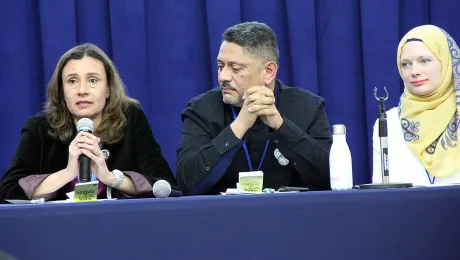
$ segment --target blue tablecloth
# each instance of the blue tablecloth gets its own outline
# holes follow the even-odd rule
[[[0,248],[21,260],[60,259],[201,259],[332,259],[417,259],[460,259],[457,253],[460,241],[460,187],[438,187],[386,190],[356,190],[340,192],[318,192],[231,196],[190,197],[161,199],[140,199],[68,204],[16,205],[0,205]]]

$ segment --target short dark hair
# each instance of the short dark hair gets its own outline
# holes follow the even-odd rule
[[[240,46],[251,55],[252,55],[257,59],[264,63],[270,61],[278,63],[279,57],[279,52],[275,33],[270,27],[263,23],[255,22],[245,22],[233,26],[229,28],[223,33],[222,40],[223,41],[234,43]]]

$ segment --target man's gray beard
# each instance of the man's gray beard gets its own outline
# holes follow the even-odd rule
[[[239,106],[243,104],[243,101],[241,97],[238,97],[238,100],[234,100],[233,97],[231,100],[227,99],[224,95],[223,98],[223,102],[226,104],[237,106]]]

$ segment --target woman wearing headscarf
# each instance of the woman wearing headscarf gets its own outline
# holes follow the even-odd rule
[[[460,100],[460,50],[451,36],[441,28],[431,25],[423,25],[410,30],[402,39],[398,45],[397,60],[397,66],[405,87],[398,106],[387,111],[388,137],[388,152],[389,176],[390,182],[406,182],[424,186],[456,183],[460,182],[460,147],[458,143]],[[382,181],[381,170],[380,144],[378,133],[378,122],[374,125],[373,144],[373,182],[378,183]]]

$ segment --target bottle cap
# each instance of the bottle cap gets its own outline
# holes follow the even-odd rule
[[[333,125],[332,129],[332,133],[333,135],[342,134],[346,134],[346,129],[345,125],[341,124],[337,124],[339,125]]]

